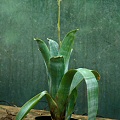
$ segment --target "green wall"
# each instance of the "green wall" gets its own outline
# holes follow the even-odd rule
[[[39,51],[36,42],[32,40],[35,37],[39,37],[47,42],[46,38],[51,38],[57,41],[57,0],[0,0],[0,100],[4,100],[10,103],[18,106],[22,106],[25,102],[33,96],[47,88],[47,79],[43,59]],[[80,28],[80,30],[77,34],[76,41],[74,49],[70,63],[70,68],[84,67],[97,70],[101,75],[101,79],[99,82],[99,106],[98,115],[105,117],[120,119],[120,73],[119,75],[120,67],[120,61],[119,63],[120,55],[120,0],[62,0],[61,5],[61,39],[63,39],[64,35],[69,31],[73,29]],[[79,96],[77,102],[75,113],[79,114],[83,114],[87,112],[86,97],[86,91],[84,83],[79,90]],[[41,109],[45,108],[47,104],[45,102],[41,102],[37,108]],[[42,100],[45,101],[45,99]]]

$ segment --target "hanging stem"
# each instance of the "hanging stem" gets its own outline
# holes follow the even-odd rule
[[[58,38],[59,48],[61,43],[60,36],[60,4],[61,0],[58,0]]]

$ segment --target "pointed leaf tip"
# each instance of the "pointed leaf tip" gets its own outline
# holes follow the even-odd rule
[[[44,42],[42,40],[38,38],[33,38],[35,39],[33,40],[39,42],[37,41],[42,42]]]
[[[36,38],[33,39],[36,41],[37,41],[40,52],[41,52],[45,62],[48,68],[48,66],[50,57],[50,53],[49,49],[44,41],[40,39]]]
[[[33,39],[36,40],[36,38]]]
[[[48,41],[52,40],[53,41],[52,39],[48,38],[47,39]]]
[[[100,74],[96,71],[95,70],[91,70],[92,74],[93,73],[97,80],[100,80],[101,78]]]
[[[37,40],[41,40],[38,38],[34,38],[35,42]]]
[[[77,29],[70,31],[67,35],[71,34],[69,33],[74,33],[74,34],[80,29]]]
[[[62,42],[59,50],[59,55],[62,55],[64,57],[65,65],[65,70],[67,73],[69,61],[71,54],[71,52],[73,48],[75,38],[76,32],[80,29],[76,29],[74,30],[73,30],[67,33]]]

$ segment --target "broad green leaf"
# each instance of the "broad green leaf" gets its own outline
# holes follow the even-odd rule
[[[67,114],[66,115],[67,119],[72,113],[74,109],[75,103],[76,103],[77,95],[76,96],[77,92],[77,88],[78,86],[84,79],[82,75],[79,75],[81,74],[77,71],[73,77],[73,79],[70,87],[69,96],[71,96],[71,100],[69,104],[68,109],[66,112]]]
[[[71,53],[73,48],[74,43],[75,33],[79,30],[77,29],[75,30],[74,30],[68,33],[63,40],[59,51],[59,55],[62,55],[64,57],[65,65],[65,70],[67,73],[69,61]]]
[[[96,118],[97,111],[98,107],[98,83],[94,75],[91,71],[91,70],[83,68],[80,68],[76,70],[80,73],[80,76],[82,75],[85,81],[87,88],[87,93],[88,107],[88,120],[95,120]],[[76,82],[78,80],[79,82],[79,75],[77,78],[76,76]]]
[[[84,78],[82,75],[80,75],[79,71],[77,71],[74,76],[72,81],[69,93],[69,96],[73,90],[81,83]]]
[[[39,39],[33,39],[37,41],[39,48],[39,49],[41,52],[45,62],[48,68],[49,63],[50,55],[50,54],[49,50],[47,46],[43,40]]]
[[[72,92],[69,96],[68,100],[68,104],[66,112],[66,118],[69,120],[71,116],[71,114],[74,112],[74,108],[76,103],[77,95],[77,89],[76,87],[73,91],[72,89]]]
[[[50,91],[50,93],[54,99],[55,97],[55,96],[58,90],[59,86],[59,85],[64,74],[64,67],[65,69],[64,62],[64,58],[62,56],[58,56],[56,57],[52,57],[50,60],[49,68],[50,78],[50,87],[49,85],[50,89],[49,87]]]
[[[92,75],[94,75],[94,78],[96,78],[96,79],[98,78],[99,80],[100,76],[99,73],[97,71],[90,70],[85,68],[79,68],[79,69],[78,68],[76,74],[74,75],[69,94],[71,94],[72,90],[77,87],[84,78],[84,75],[82,74],[80,75],[80,71],[81,71],[81,74],[82,72],[86,72],[86,77],[90,77],[90,75],[88,74],[88,71],[89,71],[89,73],[91,74],[91,73],[94,73]],[[87,71],[87,72],[86,71]],[[88,75],[88,76],[87,75]]]
[[[16,117],[16,120],[22,120],[33,107],[37,104],[38,104],[39,100],[40,101],[45,95],[48,101],[48,105],[49,104],[51,110],[57,107],[56,103],[55,102],[52,98],[48,93],[47,91],[44,91],[40,93],[34,97],[24,104],[18,113]]]
[[[98,84],[96,79],[94,75],[91,71],[92,70],[84,69],[86,68],[82,68],[75,70],[71,70],[66,73],[63,78],[61,82],[60,87],[58,91],[57,97],[58,99],[57,104],[60,106],[58,106],[62,112],[63,109],[64,111],[64,107],[59,105],[60,104],[64,104],[64,106],[65,106],[68,99],[68,95],[71,95],[74,90],[75,89],[76,89],[81,82],[81,81],[85,80],[85,82],[87,87],[87,91],[88,107],[88,116],[89,120],[94,120],[96,117],[98,106]],[[71,112],[68,112],[67,115],[68,118]],[[71,110],[72,112],[72,109]]]
[[[66,109],[68,97],[71,84],[73,77],[76,72],[76,71],[74,68],[73,70],[69,70],[63,77],[60,84],[56,97],[56,101],[60,110],[60,112],[64,114],[64,113]]]
[[[59,46],[57,42],[53,40],[49,39],[48,38],[50,49],[50,57],[58,56],[58,52]]]

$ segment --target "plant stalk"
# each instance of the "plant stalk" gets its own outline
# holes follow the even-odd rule
[[[58,38],[59,48],[61,44],[61,42],[60,38],[61,40],[60,35],[60,4],[61,0],[58,0],[58,26],[57,24],[58,28]]]

